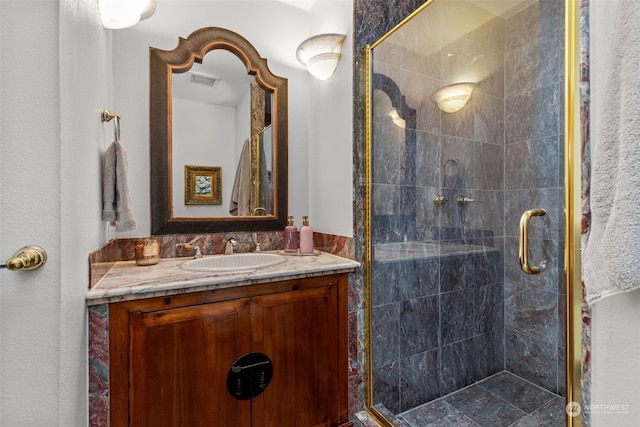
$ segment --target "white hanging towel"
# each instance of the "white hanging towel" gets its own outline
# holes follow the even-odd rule
[[[129,192],[127,178],[127,165],[126,154],[120,142],[114,141],[108,148],[105,154],[103,172],[103,203],[102,220],[116,223],[116,231],[120,232],[134,230],[136,227],[136,221]]]
[[[640,288],[640,86],[638,79],[640,64],[640,4],[637,0],[622,0],[614,3],[618,7],[614,32],[606,86],[606,98],[603,102],[600,133],[593,138],[591,152],[591,229],[583,250],[582,264],[587,303],[591,305],[606,297]]]
[[[252,214],[250,205],[251,201],[251,192],[252,188],[251,179],[251,147],[250,140],[246,139],[243,145],[233,185],[229,209],[230,214],[234,216],[247,216]]]

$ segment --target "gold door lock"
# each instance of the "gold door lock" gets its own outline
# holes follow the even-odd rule
[[[47,259],[46,251],[41,247],[33,245],[29,245],[22,248],[15,253],[13,257],[7,260],[6,264],[0,265],[0,268],[6,268],[9,270],[31,270],[39,268],[46,263]]]

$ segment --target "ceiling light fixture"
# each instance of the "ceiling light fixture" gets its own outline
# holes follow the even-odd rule
[[[319,80],[327,80],[332,76],[336,69],[340,60],[342,46],[346,36],[339,34],[320,34],[312,37],[302,42],[297,49],[296,54],[298,61],[307,68],[308,72]]]
[[[444,87],[435,92],[431,97],[432,100],[437,103],[438,107],[443,111],[447,113],[453,113],[458,111],[466,105],[470,99],[476,83],[456,83]]]
[[[119,29],[131,27],[141,20],[146,19],[153,15],[156,9],[156,0],[98,0],[101,20],[103,27],[109,29]]]

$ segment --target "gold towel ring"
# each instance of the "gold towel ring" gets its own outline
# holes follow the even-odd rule
[[[113,119],[115,119],[115,127],[114,131],[115,137],[115,141],[118,142],[120,141],[120,120],[121,116],[118,114],[111,113],[109,110],[105,109],[101,109],[101,121],[104,122],[109,122]]]

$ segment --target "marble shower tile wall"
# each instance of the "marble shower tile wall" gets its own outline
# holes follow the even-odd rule
[[[373,358],[374,404],[381,405],[394,414],[403,412],[471,384],[504,369],[504,350],[503,335],[504,325],[502,253],[490,248],[486,252],[436,256],[424,259],[389,262],[374,261],[372,284],[373,309]]]
[[[561,51],[563,26],[561,0],[542,0],[542,4],[528,11],[532,16],[520,14],[509,19],[509,31],[495,32],[490,45],[503,46],[502,52],[490,50],[488,52],[504,57],[506,51],[511,53],[506,62],[512,68],[508,82],[509,91],[518,90],[519,85],[530,88],[532,95],[535,87],[546,87],[545,96],[553,98],[558,94],[547,86],[562,81]],[[423,0],[354,0],[355,19],[354,56],[355,93],[354,98],[354,174],[355,178],[354,223],[357,259],[362,260],[363,237],[364,165],[365,139],[364,128],[364,100],[367,95],[365,83],[366,72],[362,58],[362,50],[365,45],[372,44],[422,4]],[[500,247],[507,243],[505,251],[505,280],[510,287],[514,283],[513,260],[518,255],[515,251],[515,232],[520,209],[527,209],[531,206],[518,207],[514,201],[521,197],[514,191],[529,191],[525,183],[545,180],[556,176],[552,163],[555,156],[558,166],[563,164],[561,145],[554,154],[553,142],[556,137],[560,145],[562,140],[561,123],[558,123],[558,133],[540,132],[543,138],[550,138],[541,146],[532,145],[528,139],[508,140],[503,156],[506,169],[513,171],[504,178],[503,191],[491,193],[495,198],[494,206],[505,206],[497,212],[487,212],[482,215],[495,215],[497,222],[503,224],[501,233],[497,234],[495,246]],[[504,133],[511,138],[520,133],[512,127],[528,124],[530,115],[553,129],[554,121],[545,119],[544,111],[533,111],[535,98],[524,93],[520,113],[510,112],[499,114],[507,97],[510,105],[517,105],[514,95],[505,95],[505,60],[489,61],[504,68],[495,73],[481,83],[488,88],[486,92],[493,95],[483,108],[476,109],[475,115],[479,118],[478,131],[482,129],[481,123],[498,123],[493,137],[484,137],[483,141],[494,141],[498,144],[504,144]],[[430,108],[424,108],[417,112],[417,129],[421,129],[417,137],[417,171],[428,171],[429,176],[439,174],[439,168],[428,167],[434,165],[443,165],[440,152],[429,148],[422,151],[425,155],[421,158],[421,137],[430,144],[440,144],[440,120],[433,120],[433,114],[440,114],[432,103]],[[536,367],[545,364],[540,357],[546,351],[551,357],[545,365],[553,372],[553,344],[557,345],[557,355],[564,355],[562,335],[563,304],[558,303],[558,341],[544,348],[536,349],[534,339],[523,333],[513,332],[510,347],[514,349],[513,356],[519,351],[520,356],[531,357],[535,360],[533,368],[518,367],[522,373],[530,372],[535,375]],[[417,224],[430,224],[435,222],[440,213],[430,209],[433,197],[437,191],[437,185],[419,181],[420,174],[416,183],[422,187],[417,194]],[[550,278],[528,278],[523,287],[531,285],[544,292],[556,292],[559,301],[565,301],[557,280],[561,277],[562,266],[557,265],[547,272]],[[561,238],[543,240],[545,245],[532,244],[532,249],[539,252],[531,254],[533,259],[539,259],[543,254],[562,253]],[[526,156],[514,154],[518,149],[521,153],[525,151],[542,162],[543,172],[539,173],[524,167]],[[535,37],[539,37],[541,49],[535,50],[535,44],[521,50],[520,57],[528,58],[530,67],[525,68],[527,61],[511,64],[516,58],[514,48],[525,45]],[[549,193],[539,192],[532,200],[536,205],[552,197],[562,198],[560,187],[551,185]],[[362,381],[362,376],[357,385],[359,409],[364,407]],[[522,321],[528,310],[512,310],[512,319]],[[562,393],[564,375],[559,368],[557,372],[558,390]],[[415,233],[426,235],[431,231],[429,227],[417,225]],[[556,231],[561,236],[561,224],[555,211],[552,219],[556,225]],[[512,77],[519,74],[531,76],[524,82],[518,82]],[[540,77],[532,74],[535,64],[540,65],[543,72]],[[585,318],[585,342],[589,342],[588,331],[589,313]],[[582,366],[589,366],[588,345],[583,349],[586,361]],[[588,106],[583,109],[583,124],[588,121]],[[588,1],[582,1],[582,9],[585,16],[588,10]],[[514,213],[516,220],[504,224],[504,218],[510,218]],[[364,323],[358,323],[359,334],[363,336]],[[473,98],[485,98],[484,89],[481,94],[476,93]],[[558,365],[564,363],[563,357],[557,357]],[[440,64],[440,57],[428,64]],[[425,364],[429,364],[429,357],[420,360]],[[561,179],[562,171],[559,166],[557,176]],[[588,378],[583,386],[588,393]],[[561,117],[563,112],[558,110],[555,117]],[[561,99],[556,99],[556,105],[562,105]],[[509,33],[509,42],[505,40],[505,33]],[[580,21],[583,27],[589,19]],[[438,76],[425,70],[424,74]],[[481,209],[488,209],[485,201]],[[399,63],[390,59],[389,64]],[[548,325],[541,330],[549,331]],[[501,171],[499,164],[495,170]],[[558,44],[551,43],[554,38]],[[439,180],[437,176],[431,182]],[[488,196],[481,194],[486,200]]]
[[[501,248],[504,234],[504,110],[504,69],[505,23],[502,18],[496,17],[441,49],[442,78],[438,83],[440,87],[452,83],[448,76],[469,73],[473,74],[478,83],[468,104],[458,112],[450,114],[440,112],[440,166],[442,173],[440,184],[440,192],[451,201],[440,208],[440,226],[451,230],[443,239],[476,244],[479,237],[493,236],[496,240],[482,243]],[[455,202],[460,195],[481,201],[461,206]]]
[[[563,73],[564,2],[560,0],[541,0],[506,20],[505,79],[505,286],[505,338],[506,366],[508,370],[553,392],[564,394],[564,349],[563,220]],[[517,259],[518,241],[518,221],[523,211],[533,208],[543,208],[548,212],[545,217],[531,219],[530,228],[530,256],[534,266],[544,259],[549,261],[549,266],[541,275],[532,276],[524,274],[515,262],[507,261]]]
[[[424,3],[424,0],[354,0],[354,44],[353,48],[354,58],[353,69],[354,77],[353,122],[354,216],[355,259],[362,262],[364,258],[365,238],[364,227],[366,182],[365,177],[365,99],[368,95],[366,85],[366,71],[363,53],[364,47],[375,42]],[[365,407],[365,369],[362,357],[365,353],[367,344],[365,336],[365,295],[364,272],[355,275],[354,298],[357,302],[356,325],[358,339],[354,346],[359,357],[350,377],[350,412],[366,418],[366,413],[361,412]]]
[[[459,240],[470,244],[478,235],[503,237],[504,233],[503,219],[504,109],[504,20],[496,18],[451,44],[425,58],[407,49],[387,42],[377,46],[374,53],[374,73],[386,76],[396,83],[410,108],[416,109],[416,128],[403,130],[394,124],[386,114],[398,102],[374,91],[374,123],[372,133],[375,140],[384,142],[373,146],[373,158],[383,160],[373,168],[374,198],[381,203],[374,206],[374,241],[414,240]],[[451,83],[450,76],[455,75],[460,64],[470,67],[475,58],[479,83],[469,104],[456,114],[442,113],[430,97],[437,89]],[[461,208],[454,202],[458,196],[471,197],[484,202]],[[451,202],[438,206],[434,206],[433,199],[436,194],[446,197]],[[407,175],[408,170],[415,170],[415,176]]]
[[[373,242],[437,240],[445,243],[464,243],[486,246],[485,252],[396,262],[374,262],[372,282],[374,403],[396,414],[452,392],[504,369],[504,315],[502,250],[504,230],[503,162],[504,158],[503,118],[504,20],[494,19],[426,59],[393,44],[380,44],[374,53],[374,71],[394,81],[409,105],[416,113],[416,129],[401,129],[385,114],[399,102],[398,98],[374,92],[373,143]],[[472,100],[460,113],[444,114],[429,98],[437,89],[451,82],[446,79],[452,75],[451,55],[469,58],[482,57],[482,77]],[[476,198],[484,202],[461,207],[454,201],[458,195]],[[441,206],[434,205],[433,198],[437,193],[443,195],[451,201]],[[415,176],[407,175],[408,170],[415,170]]]
[[[590,36],[589,17],[590,12],[589,0],[581,0],[581,14],[580,25],[581,35],[580,42],[581,46],[580,77],[581,106],[580,110],[581,116],[582,170],[582,210],[581,233],[583,241],[589,236],[591,220],[590,203],[590,158],[591,144],[589,131],[590,127],[590,73],[589,40]],[[590,388],[591,380],[591,309],[582,298],[582,366],[581,379],[583,408],[591,404],[591,392]],[[583,425],[591,426],[590,414],[588,410],[583,416]],[[584,283],[581,284],[584,290]]]

